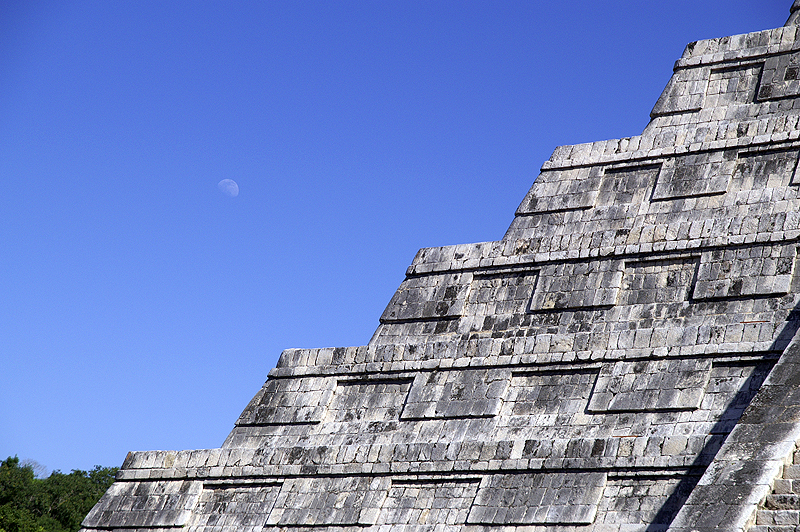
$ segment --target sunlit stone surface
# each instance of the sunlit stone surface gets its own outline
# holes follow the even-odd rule
[[[800,437],[800,347],[794,337],[800,323],[797,254],[800,237],[800,40],[795,22],[800,2],[796,2],[787,27],[688,44],[642,136],[557,148],[522,202],[505,237],[501,241],[420,250],[381,318],[381,324],[367,347],[286,351],[219,450],[131,452],[111,489],[84,520],[85,530],[274,531],[300,527],[328,531],[569,531],[750,530],[754,532],[800,530],[800,454],[795,462],[795,443]]]

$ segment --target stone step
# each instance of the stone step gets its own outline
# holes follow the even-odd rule
[[[800,495],[794,494],[784,494],[774,493],[767,496],[765,503],[765,508],[768,510],[800,510]]]
[[[747,530],[750,532],[797,532],[798,527],[791,525],[756,525]]]
[[[800,493],[800,481],[796,481],[780,478],[775,480],[772,493],[775,494],[791,494]]]
[[[784,479],[790,479],[794,480],[796,479],[800,479],[800,465],[788,465],[783,467],[783,475],[782,475]]]
[[[791,525],[792,527],[800,525],[800,510],[759,510],[756,515],[756,525]]]

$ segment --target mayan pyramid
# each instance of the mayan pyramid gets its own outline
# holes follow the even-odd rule
[[[800,531],[800,340],[794,338],[800,323],[800,174],[800,0],[795,1],[786,27],[688,44],[642,136],[557,148],[520,205],[506,235],[500,241],[420,250],[366,347],[286,350],[219,450],[130,452],[115,482],[82,523],[85,530],[169,532],[182,527],[192,532],[307,530],[313,532],[741,531]]]

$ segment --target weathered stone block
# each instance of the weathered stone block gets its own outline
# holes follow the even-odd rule
[[[535,186],[532,187],[517,210],[517,215],[530,214],[540,214],[589,208],[594,206],[602,177],[596,168],[582,168],[561,171],[543,172],[537,177]]]
[[[686,155],[667,159],[661,166],[651,200],[665,200],[725,193],[736,166],[736,153],[722,151],[711,154]]]
[[[398,420],[412,383],[412,379],[370,379],[366,380],[356,379],[339,380],[334,390],[332,399],[323,416],[325,422],[341,422],[364,421],[373,422]]]
[[[418,374],[415,378],[400,418],[407,419],[461,418],[493,416],[499,413],[503,398],[511,377],[511,370],[498,369],[494,370],[478,370],[446,371]]]
[[[186,524],[199,500],[202,489],[202,482],[178,480],[174,481],[156,480],[155,481],[115,482],[103,496],[82,522],[82,526],[88,528],[131,528],[178,527]]]
[[[711,362],[707,359],[671,360],[662,360],[631,362],[622,361],[602,366],[589,403],[588,410],[594,412],[624,412],[674,410],[691,410],[699,407],[710,376]]]
[[[695,68],[691,69],[682,69],[675,72],[651,112],[652,117],[696,111],[702,108],[709,79],[709,70],[704,68]]]
[[[337,381],[333,378],[311,377],[290,379],[271,379],[267,381],[259,392],[245,409],[237,422],[237,426],[252,425],[290,425],[295,424],[318,423],[322,420],[326,408],[333,396]]]
[[[483,478],[467,521],[468,524],[507,525],[554,524],[560,525],[577,524],[591,524],[595,517],[598,503],[602,495],[606,480],[605,473],[543,473],[539,474],[495,475]]]
[[[612,306],[616,303],[618,293],[622,278],[622,262],[613,260],[574,264],[570,263],[544,267],[539,274],[540,278],[530,304],[530,311],[544,311]]]
[[[267,520],[267,525],[288,526],[322,526],[327,525],[340,526],[375,525],[381,507],[388,494],[390,483],[389,478],[345,477],[343,478],[308,478],[292,479],[284,482]]]
[[[442,273],[408,278],[402,284],[389,303],[381,317],[382,322],[423,320],[452,317],[457,317],[462,314],[465,300],[472,276],[466,273]]]
[[[707,251],[702,254],[693,296],[697,300],[702,300],[757,295],[783,294],[788,293],[796,262],[796,246],[791,244],[771,247],[752,247],[724,250]]]

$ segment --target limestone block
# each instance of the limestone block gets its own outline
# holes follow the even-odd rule
[[[537,177],[533,185],[517,210],[516,215],[539,213],[539,214],[592,208],[597,196],[601,180],[600,168],[593,167],[563,170],[544,171]]]
[[[207,532],[223,530],[242,532],[260,532],[264,526],[268,515],[272,509],[281,486],[279,482],[224,482],[210,483],[206,482],[203,490],[188,526],[192,532]]]
[[[565,414],[582,412],[586,407],[593,386],[597,376],[597,370],[587,370],[579,371],[572,371],[520,374],[515,374],[512,378],[504,399],[502,414],[519,416]]]
[[[156,480],[152,481],[115,482],[93,508],[82,522],[84,528],[96,528],[177,527],[186,525],[193,509],[198,503],[202,489],[202,483],[198,481],[178,480],[173,481]]]
[[[798,164],[798,156],[800,151],[796,148],[766,151],[760,150],[740,151],[731,184],[731,191],[748,191],[769,190],[788,186],[794,184],[800,184],[796,180],[796,171]]]
[[[765,503],[765,508],[771,510],[800,510],[800,496],[793,494],[772,494],[767,496]]]
[[[472,273],[455,273],[451,272],[406,278],[388,304],[381,317],[381,322],[389,322],[423,320],[460,316],[463,310],[465,298],[472,279]]]
[[[633,166],[627,165],[606,167],[596,202],[596,207],[607,207],[599,210],[594,216],[610,221],[616,218],[638,214],[640,205],[645,200],[647,193],[653,186],[661,166],[657,163],[648,163]],[[632,209],[625,209],[626,204],[632,206]]]
[[[478,489],[480,478],[469,479],[393,480],[392,486],[380,512],[378,522],[384,525],[462,525],[466,523],[467,516]]]
[[[711,372],[711,361],[707,359],[692,359],[676,360],[663,359],[644,361],[621,361],[603,366],[600,371],[587,409],[592,412],[624,412],[678,410],[692,410],[699,407]]]
[[[237,422],[237,426],[254,425],[284,425],[318,423],[322,420],[326,408],[332,399],[337,380],[331,377],[304,377],[287,379],[269,379],[244,410]]]
[[[697,300],[713,299],[757,295],[784,294],[788,293],[796,261],[796,248],[794,244],[785,245],[749,247],[734,249],[707,251],[702,254],[693,296]]]
[[[324,422],[379,421],[394,421],[398,420],[412,383],[412,379],[379,379],[369,380],[350,379],[339,380],[333,394],[333,398],[324,416]]]
[[[536,290],[530,303],[530,311],[543,311],[612,306],[616,303],[619,289],[621,285],[623,261],[617,260],[608,260],[576,263],[549,264],[542,268]]]
[[[704,107],[718,107],[735,104],[750,104],[756,101],[756,89],[761,78],[763,63],[757,62],[728,66],[712,69],[704,103]]]
[[[651,113],[651,117],[695,111],[700,110],[703,106],[704,99],[709,80],[709,70],[705,68],[687,68],[678,70],[674,73],[662,94],[657,101]]]
[[[495,416],[500,411],[502,400],[511,378],[511,372],[507,369],[470,369],[459,371],[437,371],[416,375],[400,419],[414,419],[454,418]]]
[[[666,159],[660,169],[652,196],[652,200],[660,200],[725,193],[736,165],[736,151],[719,151],[709,154],[694,154]]]
[[[267,525],[290,526],[340,526],[371,525],[375,524],[391,484],[390,479],[385,477],[372,478],[368,477],[318,477],[290,479],[284,482],[267,520]]]
[[[590,524],[594,521],[598,505],[606,483],[606,473],[563,473],[514,474],[502,474],[487,476],[482,481],[467,520],[467,524],[504,525],[529,525],[538,524],[569,525]]]
[[[756,523],[760,525],[796,525],[800,524],[800,510],[759,510],[757,514]]]
[[[473,323],[483,326],[483,318],[489,316],[493,318],[492,323],[503,316],[520,315],[530,311],[530,303],[538,278],[538,270],[528,270],[487,271],[475,273],[469,290],[464,309],[464,316]]]
[[[696,256],[665,260],[626,261],[618,301],[618,305],[642,305],[688,301],[698,262]]]
[[[757,97],[759,102],[799,96],[800,92],[800,54],[796,53],[783,54],[766,58]]]

